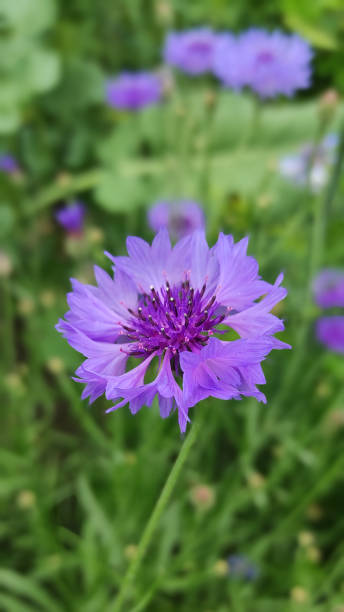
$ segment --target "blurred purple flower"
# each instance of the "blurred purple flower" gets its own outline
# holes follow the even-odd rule
[[[0,155],[0,171],[4,172],[5,173],[12,174],[17,172],[21,169],[20,168],[17,161],[12,155],[5,153],[1,154]]]
[[[79,201],[75,201],[71,203],[66,205],[61,208],[55,213],[55,217],[58,223],[65,229],[67,233],[72,234],[81,234],[83,228],[85,212],[85,207],[83,203]]]
[[[158,202],[149,209],[148,214],[148,221],[150,226],[155,233],[164,227],[167,228],[170,234],[173,239],[179,239],[189,234],[195,230],[204,228],[205,224],[205,220],[203,210],[197,202],[186,200],[181,200],[177,201],[162,201]]]
[[[330,316],[328,317],[323,317],[319,318],[316,324],[316,332],[318,340],[328,348],[333,351],[339,353],[344,354],[344,316]]]
[[[259,569],[250,559],[243,555],[232,555],[228,557],[228,564],[230,577],[237,578],[250,581],[254,581],[258,578],[260,573]]]
[[[230,33],[218,34],[214,53],[213,66],[212,66],[214,74],[222,81],[225,86],[235,90],[240,90],[244,85],[244,75],[240,50],[239,38]]]
[[[123,109],[135,111],[158,102],[161,98],[163,93],[163,85],[161,79],[155,74],[147,72],[124,72],[116,78],[108,81],[106,87],[106,98],[109,105],[118,109]]]
[[[166,63],[174,66],[191,75],[198,75],[210,71],[212,68],[214,52],[217,36],[211,29],[204,27],[178,32],[171,32],[167,35],[163,52],[164,60]]]
[[[321,271],[315,279],[313,285],[314,297],[317,305],[323,308],[344,307],[344,270],[340,269],[330,268]]]
[[[300,186],[306,186],[308,181],[312,192],[317,193],[324,187],[328,179],[330,166],[334,163],[338,141],[338,136],[335,134],[328,134],[316,148],[310,144],[306,144],[300,151],[293,154],[287,155],[281,158],[278,165],[280,174],[285,178]]]
[[[268,32],[261,29],[250,29],[236,38],[229,35],[220,36],[219,43],[216,48],[214,60],[214,73],[228,86],[235,89],[247,86],[257,93],[261,98],[271,98],[282,94],[291,97],[298,89],[305,89],[310,87],[312,50],[306,41],[294,34],[286,34],[279,31]]]
[[[250,396],[266,403],[266,398],[256,385],[266,383],[260,364],[272,349],[290,348],[272,335],[284,329],[283,322],[269,311],[288,293],[281,286],[282,274],[273,286],[259,278],[257,261],[246,253],[248,240],[244,239],[235,244],[232,237],[220,234],[215,246],[209,250],[203,231],[197,231],[181,240],[172,249],[166,229],[161,229],[151,246],[139,237],[127,237],[128,256],[117,257],[107,254],[114,263],[115,279],[96,265],[95,274],[98,286],[89,286],[72,279],[73,291],[68,294],[69,311],[56,327],[74,348],[87,358],[76,372],[78,382],[87,383],[81,398],[90,397],[91,402],[105,392],[107,399],[118,401],[108,412],[128,404],[133,415],[144,405],[151,406],[154,396],[158,396],[161,417],[166,418],[177,406],[180,430],[184,433],[188,419],[188,409],[207,397],[212,396],[227,400]],[[242,337],[233,341],[223,341],[215,336],[223,334],[222,325],[234,330]],[[125,372],[129,356],[140,361],[136,367]],[[145,382],[145,376],[150,365],[150,382]]]

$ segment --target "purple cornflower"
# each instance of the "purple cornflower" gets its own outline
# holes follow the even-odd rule
[[[212,68],[214,52],[217,36],[211,29],[204,27],[178,32],[170,32],[166,38],[163,53],[164,61],[169,64],[178,68],[184,72],[191,75],[198,75],[210,71]]]
[[[333,351],[339,353],[344,354],[344,316],[329,316],[319,318],[316,325],[316,332],[318,340],[328,348]]]
[[[180,200],[178,201],[162,201],[158,202],[149,209],[148,214],[148,221],[150,226],[154,232],[158,231],[165,226],[173,239],[181,239],[195,230],[204,228],[205,222],[203,210],[197,202],[186,200]]]
[[[228,558],[228,563],[229,573],[231,577],[245,580],[252,581],[256,580],[259,576],[259,569],[250,559],[243,555],[230,555]]]
[[[236,89],[247,86],[257,93],[261,98],[271,98],[282,94],[291,97],[297,90],[308,88],[310,84],[312,51],[307,42],[297,35],[293,34],[286,34],[279,31],[268,32],[262,29],[250,29],[234,39],[231,35],[224,35],[217,46],[214,59],[214,72],[222,80],[225,85]]]
[[[8,174],[13,174],[19,171],[20,169],[17,161],[13,156],[9,154],[3,153],[4,154],[0,154],[0,171],[1,171]]]
[[[281,175],[295,184],[301,186],[307,186],[308,182],[312,192],[317,193],[325,186],[328,180],[329,170],[335,160],[336,150],[338,143],[338,138],[336,134],[328,134],[317,147],[307,143],[299,152],[282,157],[279,161],[278,167]]]
[[[323,269],[314,280],[313,287],[315,301],[317,305],[323,308],[344,307],[344,270],[342,269],[328,268],[330,269]]]
[[[161,79],[155,74],[147,72],[124,72],[116,78],[107,82],[106,89],[106,98],[109,105],[118,109],[132,110],[135,111],[158,102],[161,98],[163,93],[163,85]]]
[[[67,233],[76,235],[80,235],[82,233],[84,221],[85,211],[85,207],[83,203],[79,201],[75,201],[71,203],[66,205],[61,208],[55,213],[55,217],[59,224],[65,229]]]
[[[128,256],[117,257],[107,254],[114,264],[115,279],[96,265],[95,275],[98,286],[85,285],[72,279],[72,291],[68,296],[69,311],[56,327],[74,348],[87,358],[76,372],[78,382],[86,383],[82,398],[89,397],[91,402],[105,392],[107,399],[117,402],[108,412],[127,404],[134,415],[143,405],[151,406],[154,396],[158,397],[161,417],[166,418],[176,406],[178,413],[180,429],[184,433],[188,419],[188,409],[209,396],[225,399],[239,399],[243,396],[251,396],[266,403],[266,398],[256,385],[266,383],[260,364],[272,349],[290,348],[272,335],[284,329],[283,322],[269,311],[286,296],[286,290],[281,287],[282,275],[272,285],[259,278],[257,261],[246,253],[248,238],[235,244],[232,237],[220,234],[215,246],[209,249],[203,230],[196,231],[181,240],[172,249],[167,230],[163,228],[155,237],[151,246],[139,237],[127,238]],[[227,328],[239,333],[240,339],[229,341],[219,339]],[[144,381],[149,369],[151,382]],[[125,370],[129,357],[131,369]],[[138,365],[132,368],[133,359]]]
[[[245,85],[244,78],[244,73],[242,63],[243,59],[241,56],[239,40],[236,36],[230,33],[226,33],[218,35],[214,53],[213,64],[212,68],[214,73],[222,82],[227,87],[235,90],[239,90]]]

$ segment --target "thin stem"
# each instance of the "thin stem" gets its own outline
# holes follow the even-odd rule
[[[151,541],[158,524],[160,518],[170,498],[182,468],[185,462],[197,435],[198,428],[198,424],[193,424],[187,437],[181,448],[176,460],[162,490],[140,540],[136,554],[129,566],[114,604],[114,606],[109,608],[113,612],[120,612],[128,594],[128,592],[140,566]]]
[[[344,122],[342,122],[340,133],[340,139],[335,163],[332,174],[327,190],[325,198],[324,210],[325,214],[325,222],[330,216],[333,202],[337,189],[341,174],[344,157]]]

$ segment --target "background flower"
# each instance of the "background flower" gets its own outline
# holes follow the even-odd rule
[[[253,563],[249,558],[244,555],[233,554],[228,557],[228,563],[229,573],[230,577],[250,581],[255,581],[259,576],[259,570],[258,566]]]
[[[281,94],[291,97],[297,90],[309,88],[311,79],[311,66],[312,52],[308,43],[296,34],[286,34],[277,30],[270,32],[260,29],[251,29],[239,36],[237,50],[240,66],[242,83],[249,87],[263,98],[271,98]]]
[[[171,32],[167,35],[163,52],[163,56],[166,63],[177,67],[181,70],[191,75],[198,75],[212,70],[214,52],[216,41],[216,35],[210,28],[197,28],[190,30],[178,32]]]
[[[148,221],[151,228],[155,233],[164,227],[167,228],[172,238],[177,239],[184,237],[193,231],[205,227],[205,222],[204,213],[200,205],[196,202],[188,200],[180,200],[176,201],[162,201],[158,202],[151,207],[148,212]]]
[[[283,177],[291,181],[296,185],[305,186],[309,183],[311,190],[315,193],[319,192],[328,181],[329,170],[335,159],[338,138],[336,134],[328,134],[317,147],[307,144],[297,153],[288,155],[281,158],[278,165],[280,173]]]
[[[344,307],[344,270],[335,268],[329,268],[327,269],[323,269],[317,276],[314,281],[313,286],[314,297],[317,305],[323,308]]]
[[[316,324],[316,333],[319,341],[332,351],[344,354],[344,316],[330,316],[326,317],[320,317]]]
[[[106,89],[106,99],[109,105],[121,110],[131,110],[135,111],[158,102],[162,98],[163,86],[160,78],[153,73],[147,72],[123,72],[120,76],[107,82]]]
[[[241,53],[239,41],[238,37],[230,33],[226,33],[218,35],[216,43],[212,68],[214,73],[222,82],[225,86],[235,90],[239,90],[246,84],[244,79],[245,75],[242,63],[243,59]]]
[[[67,204],[61,208],[55,213],[55,217],[57,221],[68,233],[73,234],[80,234],[82,231],[84,223],[85,209],[85,205],[79,201],[75,201]]]
[[[0,153],[0,171],[2,171],[9,174],[12,174],[19,171],[20,169],[19,165],[16,159],[10,154],[6,153],[2,153],[1,155]]]

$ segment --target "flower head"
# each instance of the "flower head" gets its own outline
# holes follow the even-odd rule
[[[165,43],[163,54],[166,63],[175,66],[184,72],[193,75],[198,75],[210,71],[212,67],[214,50],[217,36],[211,29],[202,27],[180,32],[170,32],[167,36]]]
[[[193,201],[183,200],[170,202],[166,201],[161,201],[152,206],[148,212],[148,221],[150,226],[155,233],[164,227],[168,229],[172,238],[177,239],[181,238],[189,234],[195,230],[204,228],[205,222],[203,211],[199,204]]]
[[[230,35],[224,35],[216,49],[214,63],[214,72],[223,82],[227,86],[234,88],[247,86],[257,93],[261,98],[271,98],[280,95],[292,96],[297,90],[308,88],[310,84],[312,51],[307,42],[297,35],[293,34],[289,35],[278,31],[268,32],[262,29],[250,29],[235,39]]]
[[[55,217],[59,224],[70,234],[78,235],[82,232],[84,220],[85,212],[85,207],[83,203],[79,201],[75,201],[71,203],[66,205],[61,208],[55,213]]]
[[[121,110],[131,110],[135,111],[158,102],[162,98],[163,86],[161,79],[155,74],[147,72],[124,72],[116,78],[107,82],[106,91],[106,98],[109,105]]]
[[[330,166],[334,163],[338,139],[337,134],[328,134],[316,148],[310,144],[306,144],[300,151],[283,157],[279,162],[279,170],[281,175],[285,178],[291,181],[296,185],[305,186],[309,183],[312,192],[316,193],[320,191],[327,182],[329,173]]]
[[[314,280],[313,287],[314,297],[317,305],[323,308],[344,307],[344,269],[328,268],[330,269],[323,269]]]
[[[1,154],[0,155],[0,171],[1,171],[8,174],[13,174],[19,171],[21,169],[20,168],[17,161],[12,155],[5,153]]]
[[[344,354],[344,316],[329,316],[327,317],[320,317],[317,322],[316,327],[316,332],[318,340],[328,348],[333,351],[339,353]]]
[[[246,254],[247,238],[235,244],[232,237],[221,234],[214,248],[208,248],[203,231],[196,231],[179,241],[172,249],[166,229],[161,229],[150,245],[140,238],[130,236],[127,240],[128,257],[114,257],[108,254],[114,265],[115,276],[113,280],[103,269],[95,267],[96,286],[84,285],[76,280],[72,281],[73,291],[68,295],[69,311],[56,327],[74,348],[87,358],[78,369],[76,380],[86,384],[82,397],[90,397],[90,402],[105,392],[107,399],[118,402],[108,412],[127,404],[134,415],[144,404],[150,406],[154,397],[158,397],[161,417],[166,417],[177,407],[181,432],[185,430],[188,419],[188,409],[209,396],[225,399],[239,399],[244,396],[252,396],[265,403],[265,397],[256,385],[266,383],[260,364],[273,348],[290,348],[272,335],[284,329],[283,323],[269,311],[285,296],[287,291],[281,287],[282,274],[273,286],[259,278],[257,261]],[[241,339],[229,341],[221,339],[226,330],[235,330]],[[144,381],[149,368],[151,382]]]
[[[215,48],[212,68],[214,73],[222,82],[227,87],[235,90],[239,90],[245,85],[241,54],[239,40],[235,35],[228,33],[218,35]]]
[[[252,581],[256,580],[259,576],[259,568],[249,559],[243,555],[233,554],[228,557],[228,563],[229,573],[231,577],[240,579],[245,580]]]

